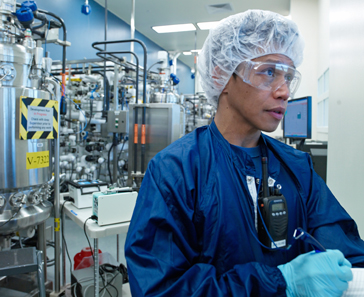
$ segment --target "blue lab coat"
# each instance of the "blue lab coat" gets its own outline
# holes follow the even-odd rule
[[[288,262],[301,254],[312,250],[311,246],[298,240],[288,251],[268,251],[261,247],[256,238],[254,206],[249,181],[253,180],[258,191],[257,175],[252,158],[246,153],[229,144],[222,136],[213,122],[210,126],[201,127],[175,142],[155,156],[149,163],[139,194],[125,244],[125,252],[132,296],[285,296],[286,283],[283,276],[277,266]],[[288,234],[291,238],[296,227],[301,227],[312,235],[327,249],[340,249],[354,266],[364,267],[364,242],[360,239],[356,224],[342,207],[319,176],[313,170],[312,162],[308,154],[301,152],[262,134],[268,154],[268,175],[282,186],[281,192],[286,197],[289,216]]]

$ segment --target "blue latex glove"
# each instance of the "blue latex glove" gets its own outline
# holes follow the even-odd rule
[[[295,296],[318,296],[322,297],[326,296],[330,297],[341,296],[348,287],[348,281],[352,280],[353,276],[351,270],[351,264],[339,250],[328,250],[325,252],[316,253],[314,252],[310,252],[297,257],[290,262],[278,266],[282,273],[286,281],[287,285],[286,292],[288,297]]]

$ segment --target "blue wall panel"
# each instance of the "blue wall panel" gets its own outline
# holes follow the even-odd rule
[[[92,9],[91,14],[87,16],[81,13],[81,7],[84,3],[84,0],[35,0],[39,8],[52,12],[62,18],[66,24],[67,32],[67,41],[71,41],[71,47],[67,47],[67,60],[69,60],[97,58],[96,54],[96,50],[92,48],[91,43],[98,41],[104,41],[105,37],[105,12],[104,8],[94,1],[88,1]],[[108,21],[107,40],[121,40],[130,39],[130,26],[125,22],[113,14],[108,11]],[[177,89],[180,93],[189,94],[194,93],[194,81],[190,76],[190,68],[186,65],[178,60],[177,73],[181,82]],[[147,48],[147,68],[157,61],[157,52],[164,49],[153,42],[137,31],[135,31],[135,38],[144,42]],[[62,60],[62,47],[54,44],[48,44],[45,49],[50,52],[50,57],[54,60]],[[119,44],[117,45],[109,45],[107,50],[124,51],[130,51],[130,44]],[[139,58],[139,62],[142,67],[143,64],[143,52],[140,44],[134,44],[134,50]],[[63,39],[62,28],[60,31],[60,39]],[[124,55],[129,59],[128,55]]]

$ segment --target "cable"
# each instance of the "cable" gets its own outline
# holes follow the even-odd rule
[[[51,247],[55,248],[55,244],[54,241],[50,242],[52,241],[47,241],[46,245]]]
[[[104,287],[98,292],[101,293],[104,289],[108,290],[107,289],[106,287],[110,285],[111,286],[116,290],[117,294],[117,296],[119,296],[119,292],[116,287],[112,284],[113,280],[117,277],[118,273],[117,269],[116,268],[114,272],[116,272],[113,276],[111,280],[107,282],[106,286],[104,283]],[[107,273],[104,271],[106,275],[106,280],[107,278]]]
[[[91,253],[94,263],[95,266],[95,261],[94,252],[91,245],[86,232],[86,224],[89,219],[94,219],[94,216],[90,216],[92,217],[87,218],[84,224],[84,233],[88,242],[90,249]],[[104,280],[101,274],[100,274],[100,270],[99,273],[102,278],[103,280],[104,282]],[[87,289],[88,288],[86,288],[85,293]],[[97,253],[99,252],[97,251],[96,251]],[[110,292],[109,294],[111,295]]]
[[[129,140],[124,139],[123,144],[120,150],[117,160],[119,161],[120,157],[124,147],[125,143],[126,142]]]
[[[154,63],[148,68],[147,72],[149,72],[152,67],[157,64],[162,64],[163,62],[164,61],[159,61],[155,63]]]
[[[111,174],[110,165],[110,161],[111,151],[114,146],[113,142],[109,150],[108,155],[108,171],[111,185],[112,183],[113,185],[113,182]]]
[[[123,276],[123,284],[128,283],[129,281],[127,270],[126,266],[122,264],[120,264],[118,268],[118,270]]]
[[[70,263],[70,268],[72,271],[72,262],[69,254],[67,245],[64,235],[64,223],[62,219],[62,238],[65,245],[66,252]],[[63,202],[61,210],[61,217],[63,214],[63,209],[66,202],[70,202],[71,201],[67,200]]]
[[[95,259],[94,252],[91,245],[88,237],[86,231],[86,224],[89,219],[94,219],[92,220],[96,219],[96,216],[93,215],[86,219],[84,225],[83,230],[84,228],[84,233],[88,242],[90,248],[91,254],[93,258],[94,264],[95,266]],[[101,277],[103,281],[104,283],[105,281],[99,269],[99,274]],[[107,287],[106,290],[109,294],[112,297],[112,296],[108,290],[107,291]],[[85,289],[85,293],[86,291],[88,287]],[[97,250],[96,252],[98,252]]]
[[[76,290],[77,289],[77,285],[82,283],[85,282],[91,281],[95,279],[92,277],[86,277],[84,278],[83,278],[79,280],[78,279],[76,283],[75,283],[70,286],[71,289],[71,291],[73,286],[73,292],[75,297],[78,297]],[[85,294],[87,289],[92,286],[94,285],[92,284],[91,284],[86,287],[83,295],[86,296],[88,295]],[[103,295],[101,297],[105,295],[103,293]]]
[[[126,137],[124,140],[118,156],[117,161],[119,162],[121,154],[122,154],[125,143],[129,140]],[[122,186],[124,186],[124,176],[125,176],[123,171],[119,166],[118,164],[118,171],[120,175],[121,175],[123,179],[122,182],[123,182]],[[119,177],[117,181],[119,184]]]
[[[84,225],[83,230],[84,228],[84,233],[88,242],[90,248],[91,254],[93,258],[95,264],[95,259],[93,250],[88,237],[86,231],[86,224],[89,219],[93,219],[94,216],[90,216],[90,217],[86,219]]]
[[[258,243],[258,244],[267,249],[271,251],[276,251],[278,250],[283,251],[287,251],[290,249],[291,245],[289,243],[288,247],[284,248],[281,248],[276,246],[275,242],[274,244],[276,247],[275,249],[266,246],[262,243],[261,243],[259,239],[256,235],[256,230],[253,230],[252,223],[251,225],[250,221],[247,216],[244,216],[245,219],[248,226],[249,230],[251,234],[255,239]],[[258,212],[267,233],[272,242],[274,242],[269,233],[262,217],[259,207],[257,207]],[[235,181],[237,181],[237,177],[234,177]],[[258,200],[258,196],[257,199],[257,205],[259,205]]]
[[[99,274],[102,279],[102,280],[104,287],[104,288],[100,290],[99,289],[99,293],[104,289],[106,290],[105,292],[107,291],[110,296],[113,297],[107,288],[108,283],[106,282],[104,277],[102,273],[103,272],[100,268],[99,270]],[[110,284],[108,284],[112,286],[114,285]],[[107,279],[107,276],[106,277]]]
[[[77,107],[75,108],[81,112],[85,119],[86,124],[85,125],[81,131],[77,132],[71,133],[72,134],[82,133],[86,128],[89,122],[88,123],[87,118],[81,107],[68,97],[65,92],[65,87],[63,83],[62,86],[62,90],[65,98],[71,102]],[[60,82],[57,78],[56,80]]]
[[[53,258],[54,259],[49,259],[47,256],[47,267],[50,267],[54,265],[55,263],[55,259]],[[47,241],[46,244],[47,247],[51,247],[55,248],[55,243],[53,242]]]
[[[12,220],[19,212],[21,208],[20,206],[18,209],[10,219],[1,225],[0,224],[0,229],[2,227]]]
[[[65,85],[53,74],[51,74],[52,77],[60,84],[61,84],[63,94],[64,94],[61,99],[62,101],[62,98],[65,98],[71,102],[76,106],[76,109],[80,111],[83,115],[85,119],[86,124],[83,129],[82,131],[78,132],[70,133],[73,134],[82,133],[86,127],[88,123],[86,116],[83,111],[82,108],[67,96],[65,90]],[[64,120],[71,122],[72,122],[72,120],[66,119]]]
[[[41,20],[41,24],[40,24],[36,26],[31,27],[32,34],[34,32],[38,32],[34,29],[39,29],[40,28],[46,24],[45,20]]]
[[[61,84],[63,83],[55,76],[53,75],[55,74],[50,73],[51,76],[57,81]]]

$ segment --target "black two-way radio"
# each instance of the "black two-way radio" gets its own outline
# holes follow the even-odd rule
[[[273,249],[278,248],[284,248],[288,246],[287,240],[288,226],[288,211],[285,197],[280,192],[279,187],[273,190],[273,186],[269,190],[268,184],[267,161],[267,157],[262,157],[262,165],[263,177],[261,197],[258,198],[258,236],[261,243],[268,247]]]

